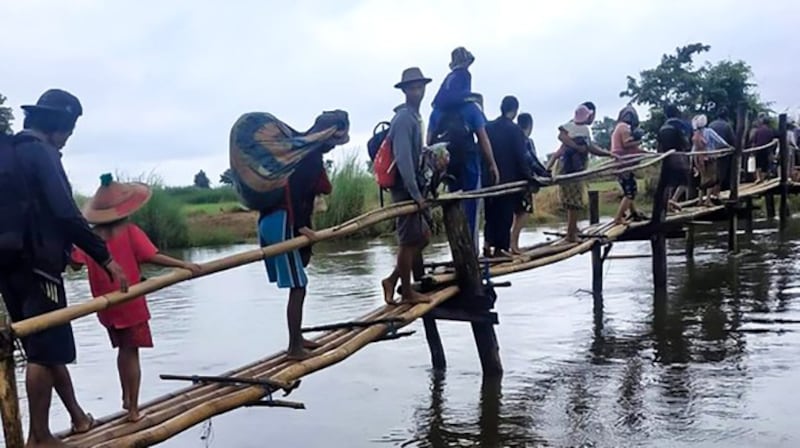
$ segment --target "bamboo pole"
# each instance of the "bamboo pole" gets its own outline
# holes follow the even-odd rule
[[[68,437],[69,433],[62,433],[58,435],[71,443],[77,443],[81,446],[92,446],[104,441],[129,435],[161,423],[198,405],[237,390],[237,387],[218,385],[204,385],[190,387],[160,397],[141,407],[146,413],[143,420],[133,424],[125,422],[126,413],[120,413],[105,419],[96,420],[101,425],[111,424],[109,428],[98,427],[89,433]],[[255,378],[270,377],[290,362],[282,351],[270,357],[253,363],[245,367],[224,373],[223,376],[247,376]],[[324,345],[311,353],[322,352],[336,348],[358,331],[336,330],[314,341]],[[378,318],[392,313],[395,308],[381,307],[362,317],[364,319]]]
[[[780,206],[779,213],[780,223],[779,225],[781,230],[785,229],[788,222],[789,212],[788,198],[789,178],[789,160],[790,154],[787,139],[787,114],[784,113],[779,115],[779,125],[778,129],[779,141],[780,197]]]
[[[306,246],[315,242],[304,236],[299,236],[292,239],[265,247],[244,252],[202,264],[202,272],[194,277],[189,270],[177,269],[167,274],[149,279],[130,287],[127,293],[116,292],[101,296],[83,303],[74,305],[11,324],[16,337],[23,337],[53,326],[60,325],[110,307],[193,278],[197,278],[254,262]],[[418,211],[418,206],[409,204],[390,209],[383,209],[381,213],[375,214],[366,219],[352,220],[347,226],[336,229],[326,229],[318,231],[315,241],[321,241],[352,234],[363,228],[382,221]]]
[[[96,448],[129,447],[146,447],[163,441],[176,434],[216,415],[232,410],[259,399],[265,395],[264,389],[259,387],[243,388],[224,397],[204,403],[159,425],[129,436],[96,445]],[[371,342],[381,337],[388,330],[388,325],[377,325],[363,330],[351,339],[337,348],[315,357],[292,364],[275,375],[275,379],[282,381],[290,381],[337,363],[347,358]],[[434,307],[457,294],[459,288],[452,286],[431,294],[432,303],[420,304],[412,307],[399,316],[405,321],[398,326],[404,326],[425,314]]]
[[[17,387],[14,354],[14,340],[9,327],[10,319],[4,300],[0,296],[0,413],[2,420],[5,444],[7,448],[22,448],[25,444],[21,420]]]

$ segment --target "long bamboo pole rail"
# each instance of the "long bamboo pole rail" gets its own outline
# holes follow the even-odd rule
[[[116,292],[97,297],[88,301],[11,324],[11,329],[16,337],[23,337],[53,326],[59,325],[133,299],[193,278],[197,278],[258,261],[310,245],[315,242],[350,235],[379,222],[418,211],[418,206],[410,201],[390,205],[378,210],[372,211],[337,226],[317,231],[314,242],[304,235],[276,244],[226,257],[203,264],[200,274],[194,275],[188,270],[178,269],[166,274],[132,285],[126,293]],[[528,181],[520,181],[496,186],[467,193],[447,194],[431,201],[431,205],[439,205],[445,202],[464,199],[488,197],[522,191],[528,187]],[[614,167],[608,166],[555,177],[555,183],[581,180]],[[645,168],[663,160],[670,152],[654,155],[648,161],[639,165],[616,170],[612,174],[619,174]]]

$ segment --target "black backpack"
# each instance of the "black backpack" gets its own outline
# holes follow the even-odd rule
[[[690,150],[691,146],[688,137],[679,126],[676,119],[669,119],[660,128],[657,135],[657,149],[660,154],[674,149],[680,152],[686,152]],[[673,154],[664,161],[662,165],[662,174],[668,180],[668,184],[675,186],[688,184],[690,176],[690,167],[689,158],[683,155]]]
[[[0,269],[13,267],[23,260],[26,252],[31,248],[31,237],[30,232],[33,222],[33,203],[27,183],[18,161],[17,152],[17,145],[34,137],[14,136],[0,134]]]
[[[448,142],[449,144],[447,148],[450,154],[450,161],[448,167],[448,171],[454,173],[458,173],[458,167],[462,166],[465,160],[465,154],[474,148],[475,142],[473,135],[473,131],[468,126],[458,108],[454,108],[443,111],[437,127],[433,131],[433,136],[432,143]]]
[[[657,138],[658,146],[658,152],[665,152],[673,149],[684,152],[689,151],[691,147],[688,136],[678,127],[677,119],[668,119],[661,127],[658,132]]]

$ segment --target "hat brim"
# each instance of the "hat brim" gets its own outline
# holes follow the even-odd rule
[[[419,79],[414,79],[410,80],[402,81],[394,85],[396,86],[393,87],[400,89],[408,85],[420,82],[424,83],[426,85],[431,82],[432,82],[432,79],[428,78],[417,78]]]
[[[46,111],[67,114],[67,112],[62,109],[52,107],[48,106],[32,105],[24,105],[19,107],[27,112],[36,111]]]
[[[91,224],[106,224],[126,218],[132,215],[142,208],[149,200],[152,195],[152,191],[148,185],[139,182],[127,184],[132,191],[130,195],[125,200],[111,208],[99,209],[93,207],[93,201],[90,201],[84,208],[82,212],[87,221]]]

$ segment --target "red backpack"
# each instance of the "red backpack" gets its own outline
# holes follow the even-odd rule
[[[373,166],[376,182],[380,188],[391,188],[395,185],[397,174],[396,164],[393,155],[391,140],[387,135],[382,142],[375,156]]]

